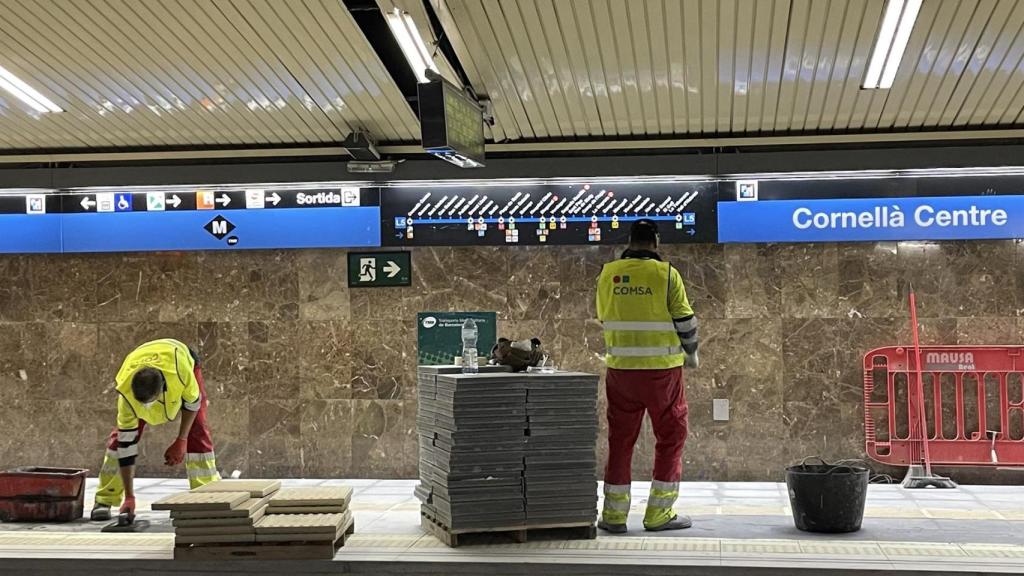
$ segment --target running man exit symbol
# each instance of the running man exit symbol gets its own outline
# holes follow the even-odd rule
[[[395,252],[348,252],[348,286],[355,288],[401,286],[411,286],[411,253],[397,251]]]
[[[360,258],[360,265],[359,282],[372,282],[376,280],[376,258]]]

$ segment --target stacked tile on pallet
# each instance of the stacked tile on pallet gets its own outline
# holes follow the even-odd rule
[[[342,542],[345,535],[353,533],[353,519],[349,509],[353,491],[347,486],[288,488],[281,489],[279,480],[228,480],[218,481],[191,491],[163,498],[153,504],[153,510],[170,510],[175,533],[176,554],[190,552],[216,553],[224,545],[252,545],[248,549],[257,557],[270,546],[280,544],[326,545],[326,549],[316,549],[316,558],[321,551],[330,558],[335,542]],[[292,547],[288,552],[300,558],[309,551],[301,547]]]
[[[255,543],[255,526],[264,516],[271,496],[280,486],[280,480],[221,480],[188,493],[177,494],[163,498],[152,505],[152,510],[169,510],[175,531],[175,541],[176,545],[247,543]]]
[[[597,514],[596,444],[598,432],[596,411],[598,376],[581,373],[566,372],[547,374],[529,374],[526,380],[526,410],[528,422],[524,480],[528,525],[567,525],[595,522]]]
[[[417,418],[420,441],[420,485],[417,489],[424,515],[451,531],[491,530],[518,527],[591,524],[596,520],[597,487],[595,449],[597,437],[596,401],[598,376],[578,373],[533,374],[517,373],[463,375],[454,367],[421,367],[418,374],[419,409]]]
[[[350,508],[353,490],[346,486],[321,486],[319,487],[305,487],[283,488],[270,497],[265,517],[255,525],[256,542],[335,542],[353,530],[353,518]]]
[[[423,503],[424,514],[450,530],[484,530],[523,526],[526,520],[522,480],[524,459],[526,416],[525,409],[525,386],[523,380],[508,374],[483,371],[478,374],[444,373],[452,368],[425,367],[420,372],[420,390],[417,420],[420,438],[420,484],[416,492]]]

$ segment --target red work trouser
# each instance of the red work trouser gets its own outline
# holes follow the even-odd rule
[[[187,445],[186,450],[188,454],[203,454],[213,452],[213,445],[209,427],[207,423],[207,409],[208,401],[206,393],[204,380],[198,361],[193,369],[199,388],[202,399],[198,413],[187,438]],[[109,450],[116,450],[118,446],[118,430],[115,426],[107,446]],[[138,430],[138,441],[140,442],[147,423],[140,420]]]
[[[631,483],[631,466],[633,451],[641,429],[644,413],[650,414],[656,440],[653,479],[664,482],[679,482],[682,470],[681,456],[687,434],[687,422],[688,408],[685,396],[682,368],[643,370],[628,370],[608,368],[606,383],[609,452],[604,480],[606,484],[627,485]]]

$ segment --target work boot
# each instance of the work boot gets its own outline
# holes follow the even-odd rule
[[[98,522],[101,521],[109,521],[111,518],[111,507],[104,504],[96,503],[93,508],[90,515],[90,521]]]
[[[666,531],[686,529],[692,527],[692,522],[690,518],[686,516],[681,516],[675,515],[672,519],[656,527],[645,526],[646,531]]]
[[[623,523],[624,524],[612,524],[606,523],[603,519],[598,521],[597,527],[602,530],[606,531],[613,534],[623,534],[627,532],[627,525]]]

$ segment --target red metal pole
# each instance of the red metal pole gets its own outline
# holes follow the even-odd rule
[[[915,362],[915,396],[923,449],[926,475],[931,476],[930,462],[929,443],[924,403],[923,382],[918,326],[916,311],[916,301],[914,292],[911,288],[909,295]]]

